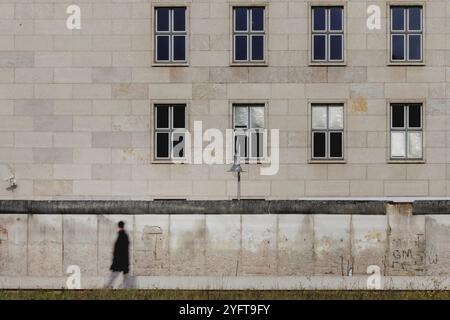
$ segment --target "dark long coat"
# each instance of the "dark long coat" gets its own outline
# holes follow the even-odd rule
[[[123,271],[126,275],[129,271],[129,241],[128,236],[124,230],[120,230],[118,233],[118,236],[114,246],[113,259],[112,266],[111,264],[110,270],[116,272]]]

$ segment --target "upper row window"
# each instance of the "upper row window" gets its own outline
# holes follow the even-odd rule
[[[257,63],[265,64],[266,58],[266,11],[264,6],[233,6],[232,49],[232,62],[236,64]],[[345,63],[345,39],[344,6],[312,6],[311,11],[311,63]],[[423,6],[390,6],[390,56],[389,61],[393,63],[423,63]],[[154,25],[155,35],[154,39],[155,63],[173,63],[186,64],[188,59],[187,54],[188,50],[187,27],[187,7],[155,7]]]
[[[391,11],[391,62],[422,62],[422,42],[423,37],[422,16],[422,7],[418,6],[411,6],[407,7],[403,6],[392,6]]]
[[[180,7],[169,8],[165,7],[159,7],[155,9],[155,58],[156,62],[186,62],[186,42],[187,38],[186,25],[186,7]]]
[[[312,62],[343,62],[344,58],[344,34],[343,11],[343,7],[321,7],[312,7]]]
[[[238,63],[245,62],[264,62],[265,32],[265,7],[233,7],[233,61]]]

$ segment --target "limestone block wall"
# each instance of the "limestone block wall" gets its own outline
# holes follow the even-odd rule
[[[424,66],[388,66],[387,1],[337,0],[331,3],[346,3],[346,65],[338,67],[308,66],[308,0],[261,1],[267,5],[267,67],[231,67],[230,4],[236,2],[225,0],[171,0],[170,2],[189,6],[189,65],[185,67],[153,67],[153,26],[152,6],[168,2],[157,0],[127,0],[31,1],[3,0],[0,6],[0,163],[12,165],[19,187],[15,192],[6,191],[7,182],[0,181],[0,198],[5,199],[151,199],[155,198],[230,199],[236,195],[235,179],[228,171],[229,165],[185,165],[157,164],[153,162],[152,123],[152,102],[157,101],[179,101],[188,105],[188,128],[192,130],[194,121],[203,121],[203,127],[224,130],[231,127],[230,103],[234,101],[266,101],[266,128],[280,130],[280,170],[276,176],[260,176],[259,165],[244,165],[242,192],[245,198],[294,199],[308,197],[381,197],[386,196],[449,197],[448,136],[449,31],[450,3],[445,0],[422,0],[417,2],[424,5]],[[424,163],[388,163],[388,102],[392,100],[419,100],[424,102]],[[310,148],[308,140],[309,102],[324,101],[345,101],[345,163],[309,163]],[[67,6],[77,3],[81,9],[81,30],[66,29]],[[381,30],[367,30],[367,5],[380,5],[382,19]],[[318,0],[311,3],[329,2]]]
[[[445,279],[450,274],[450,254],[448,248],[450,237],[450,217],[446,215],[412,215],[410,204],[387,205],[387,215],[310,214],[242,215],[114,215],[0,214],[1,237],[0,246],[0,287],[5,288],[58,288],[66,286],[68,265],[80,266],[83,288],[101,287],[109,273],[113,245],[116,235],[116,225],[119,220],[125,221],[130,240],[131,273],[137,288],[253,288],[260,289],[317,288],[366,288],[367,267],[371,265],[379,266],[384,283],[391,283],[390,288],[405,288],[401,281],[410,283],[410,288],[440,289],[448,285]]]

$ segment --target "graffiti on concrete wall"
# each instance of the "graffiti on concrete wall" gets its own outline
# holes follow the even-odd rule
[[[390,267],[395,271],[416,272],[423,272],[425,268],[425,239],[424,234],[416,234],[414,238],[396,238],[392,239],[391,263]]]
[[[439,261],[438,254],[434,246],[430,245],[427,245],[426,256],[426,261],[428,265],[437,264]]]
[[[135,256],[136,268],[145,270],[145,271],[162,269],[164,268],[163,249],[163,233],[162,229],[158,226],[144,226],[141,238],[143,246],[135,249]]]
[[[425,235],[421,233],[417,233],[413,238],[396,238],[392,239],[391,262],[390,266],[393,271],[416,272],[420,273],[426,271],[426,265],[437,264],[439,259],[438,255],[435,249],[432,245],[426,245]]]
[[[353,258],[352,257],[348,257],[340,256],[341,274],[343,276],[352,276],[353,272],[354,264]]]

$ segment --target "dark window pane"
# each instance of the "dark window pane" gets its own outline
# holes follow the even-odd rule
[[[392,30],[404,30],[405,26],[405,19],[404,8],[400,7],[393,7],[391,11],[392,19]]]
[[[185,128],[185,107],[183,106],[174,106],[173,109],[173,128]]]
[[[322,7],[316,7],[314,8],[313,9],[313,30],[325,30],[326,28],[326,8]]]
[[[313,59],[316,60],[325,60],[326,56],[325,52],[326,42],[326,36],[324,35],[314,35],[313,38],[313,49],[314,47],[313,55]]]
[[[326,156],[326,136],[325,132],[314,132],[313,135],[313,157],[316,158],[322,158]]]
[[[235,30],[238,31],[246,31],[247,29],[247,8],[236,8],[234,9],[235,17]]]
[[[247,136],[243,134],[239,134],[235,136],[235,154],[239,154],[241,156],[239,157],[246,158],[247,156]]]
[[[174,60],[183,61],[186,59],[185,56],[186,49],[185,46],[185,36],[174,36],[173,39],[173,58]]]
[[[421,30],[421,8],[419,7],[412,7],[408,9],[409,15],[409,19],[408,26],[409,30]]]
[[[247,60],[247,36],[235,36],[235,60]]]
[[[174,133],[172,139],[172,157],[179,158],[185,157],[184,156],[185,141],[185,137],[184,133]]]
[[[405,47],[404,40],[405,39],[403,35],[393,35],[392,38],[392,49],[391,47],[392,53],[392,60],[404,60],[405,58],[404,51]]]
[[[421,106],[419,105],[410,105],[409,108],[409,122],[408,124],[410,128],[416,128],[421,127]]]
[[[392,127],[396,128],[402,128],[405,126],[404,121],[404,106],[402,105],[393,105],[392,108]]]
[[[157,56],[157,60],[161,61],[165,61],[169,60],[169,36],[157,36],[156,40],[157,44],[156,42],[157,49],[156,47]]]
[[[337,7],[334,7],[330,8],[330,30],[341,30],[343,29],[342,20],[342,8]]]
[[[421,46],[422,48],[421,40],[421,36],[419,35],[408,35],[408,55],[409,53],[408,59],[411,60],[421,60]]]
[[[264,29],[264,8],[260,7],[256,8],[252,8],[252,30],[255,31],[263,31]]]
[[[158,8],[156,9],[157,19],[156,17],[157,23],[157,31],[169,31],[169,9],[167,8]]]
[[[253,36],[251,37],[252,43],[252,60],[263,60],[264,58],[264,37],[262,36]]]
[[[167,158],[169,155],[169,133],[157,133],[156,136],[156,156],[159,158]]]
[[[185,31],[185,8],[179,7],[181,8],[174,8],[173,11],[173,30],[176,31]]]
[[[156,118],[157,116],[156,123],[156,127],[159,128],[168,128],[169,126],[169,107],[162,106],[158,106],[157,108],[156,106]]]
[[[342,133],[338,132],[331,132],[330,135],[330,157],[335,158],[341,158],[343,154],[342,151]]]
[[[251,153],[251,157],[255,158],[259,158],[263,157],[263,142],[264,144],[263,137],[263,133],[261,132],[252,132],[250,133],[251,137],[251,150],[250,148]]]
[[[339,35],[330,35],[330,60],[342,60],[342,53],[343,49],[342,42],[343,36]]]

